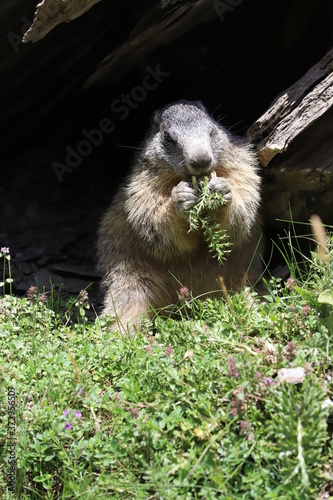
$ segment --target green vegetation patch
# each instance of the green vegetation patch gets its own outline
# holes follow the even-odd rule
[[[148,322],[143,332],[134,340],[110,331],[108,319],[86,320],[83,303],[87,304],[87,297],[72,301],[65,315],[56,307],[59,302],[48,296],[30,294],[29,299],[19,299],[9,295],[0,300],[0,401],[1,409],[0,432],[0,498],[41,499],[158,499],[312,499],[329,489],[332,479],[331,419],[332,395],[332,311],[333,272],[332,259],[322,265],[314,255],[306,277],[291,277],[286,284],[274,278],[267,282],[267,295],[261,299],[247,290],[220,301],[208,299],[204,302],[191,298],[182,303],[176,319],[157,318],[154,326]],[[281,381],[281,369],[303,368],[304,379],[296,384]],[[15,460],[15,496],[11,491],[9,477],[12,455]]]
[[[196,176],[192,176],[192,184],[199,198],[198,203],[189,210],[189,232],[195,232],[201,230],[208,244],[208,249],[218,261],[220,265],[225,261],[229,254],[232,246],[228,238],[227,233],[216,220],[216,211],[227,202],[221,192],[212,190],[208,188],[209,179],[207,176],[198,179]],[[212,172],[211,177],[216,177],[216,173]]]

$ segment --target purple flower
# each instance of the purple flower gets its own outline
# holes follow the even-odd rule
[[[228,376],[231,377],[235,378],[239,377],[239,373],[236,365],[236,361],[235,358],[231,357],[227,360],[227,362]]]
[[[9,247],[2,247],[0,250],[1,253],[5,254],[9,254],[10,252],[10,251]]]
[[[181,287],[178,293],[179,299],[181,302],[185,302],[189,300],[190,298],[190,290],[185,286],[183,287]]]
[[[82,417],[82,413],[79,411],[77,411],[75,415],[76,415],[77,418],[81,418]]]
[[[165,355],[170,356],[171,356],[175,353],[174,352],[173,348],[171,344],[170,344],[166,347],[165,354]]]
[[[305,307],[304,305],[301,312],[304,317],[305,315],[305,317],[309,315],[311,311],[311,307],[309,305],[305,305]]]
[[[245,433],[247,433],[250,429],[251,426],[249,421],[243,420],[241,420],[240,423],[240,429]]]
[[[289,341],[286,349],[287,353],[287,358],[291,360],[295,358],[297,354],[297,347],[294,341]]]
[[[65,426],[65,430],[68,430],[72,428],[72,426],[67,422]]]
[[[35,300],[37,293],[37,288],[34,286],[30,286],[27,293],[28,299],[29,301],[33,302]]]
[[[138,418],[139,416],[139,410],[138,408],[134,408],[129,410],[131,414],[134,418]]]
[[[77,395],[84,395],[85,394],[83,390],[80,388],[79,388],[77,392]]]
[[[64,410],[63,413],[63,415],[68,415],[69,413],[69,411],[68,410]]]
[[[266,386],[270,386],[274,384],[274,381],[269,377],[265,377],[264,381],[265,385]]]
[[[291,277],[289,277],[286,281],[285,286],[288,290],[292,290],[294,289],[296,285],[296,281]]]

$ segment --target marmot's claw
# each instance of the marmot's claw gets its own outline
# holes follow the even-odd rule
[[[232,201],[232,197],[231,186],[229,180],[225,178],[221,177],[215,177],[211,178],[208,184],[209,189],[213,191],[218,191],[222,193],[224,197],[225,200],[230,202]]]
[[[185,212],[194,206],[198,201],[198,196],[190,183],[182,180],[179,184],[172,189],[172,195],[175,206],[178,212]]]

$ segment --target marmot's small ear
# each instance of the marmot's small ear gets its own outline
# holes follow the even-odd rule
[[[161,122],[161,112],[162,111],[158,110],[156,112],[155,110],[154,116],[153,114],[152,125],[153,131],[155,131],[159,130]]]
[[[195,101],[193,101],[193,103],[196,107],[200,109],[206,113],[207,113],[207,109],[206,108],[201,101],[197,100]]]

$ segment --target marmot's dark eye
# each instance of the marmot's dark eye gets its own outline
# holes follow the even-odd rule
[[[163,138],[165,143],[170,144],[176,144],[177,140],[172,136],[171,135],[170,133],[166,132],[164,132]]]
[[[210,137],[215,137],[217,134],[217,130],[216,128],[212,128],[210,131]]]

